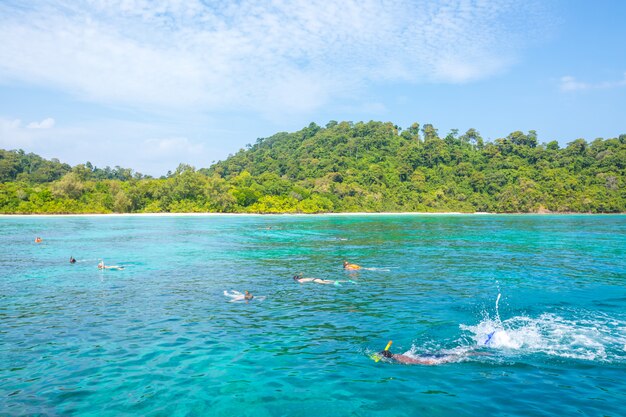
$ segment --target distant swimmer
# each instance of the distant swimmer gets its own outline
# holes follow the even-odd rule
[[[264,301],[267,296],[256,296],[252,295],[248,290],[243,294],[238,291],[232,290],[230,291],[225,291],[223,292],[226,297],[230,298],[230,302],[241,302],[245,301],[247,303],[252,300],[259,301]]]
[[[34,243],[40,243],[42,242],[42,238],[38,237],[36,237],[34,241],[36,242]]]
[[[357,283],[351,280],[346,281],[344,280],[338,281],[340,280],[329,280],[317,278],[311,278],[303,277],[302,274],[298,274],[293,276],[293,280],[301,284],[311,282],[324,285],[341,285],[341,283],[346,282]]]
[[[397,268],[395,267],[363,267],[359,265],[355,264],[352,264],[347,261],[343,261],[343,268],[346,270],[351,271],[364,270],[371,271],[375,271],[390,272],[391,268]]]
[[[69,260],[69,263],[72,264],[76,263],[76,259],[71,256]]]
[[[303,275],[294,275],[293,277],[294,281],[300,283],[300,284],[304,283],[311,282],[319,284],[323,284],[327,285],[331,284],[335,284],[339,281],[321,279],[319,278],[306,278],[301,276]]]
[[[344,261],[343,264],[343,268],[347,270],[358,270],[362,268],[362,267],[356,264],[352,264],[347,261]]]
[[[98,265],[98,269],[105,270],[105,269],[118,270],[123,270],[124,268],[125,267],[114,265],[110,266],[103,263],[105,262],[101,260]]]

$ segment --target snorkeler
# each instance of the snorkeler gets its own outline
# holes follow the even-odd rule
[[[398,354],[394,354],[388,350],[384,350],[378,353],[387,359],[391,359],[399,363],[406,364],[434,365],[442,363],[449,362],[450,361],[444,361],[443,358],[437,358],[436,356],[420,357],[414,358],[406,355]]]
[[[356,282],[349,280],[329,280],[317,278],[311,278],[303,277],[301,273],[293,276],[293,280],[301,284],[309,282],[325,285],[334,285],[338,286],[345,282],[350,282],[356,284]]]
[[[347,270],[358,270],[362,268],[362,267],[356,264],[352,264],[347,261],[344,261],[343,264],[343,268]]]
[[[466,352],[462,354],[440,354],[420,355],[415,357],[402,354],[395,354],[390,351],[389,348],[392,342],[390,341],[386,348],[371,357],[373,359],[377,362],[383,357],[402,364],[413,365],[437,365],[454,362],[459,362],[468,356],[486,355],[486,353],[478,352]]]
[[[115,265],[111,266],[105,265],[103,260],[101,260],[98,265],[98,269],[105,270],[103,269],[119,270],[123,270],[124,268],[125,267]]]
[[[76,259],[71,256],[70,255],[69,263],[72,264],[76,263]]]
[[[317,278],[306,278],[301,276],[303,275],[299,274],[293,276],[294,281],[300,283],[300,284],[309,282],[313,282],[315,283],[328,285],[329,284],[335,284],[339,281],[328,280]]]
[[[255,296],[248,291],[245,291],[245,294],[235,290],[227,291],[226,290],[222,293],[227,297],[230,298],[229,302],[241,302],[245,301],[247,303],[253,300],[256,301],[264,301],[266,298],[266,296]]]

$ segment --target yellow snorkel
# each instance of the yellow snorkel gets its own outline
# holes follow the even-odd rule
[[[377,353],[373,353],[375,354],[370,355],[370,358],[374,360],[376,363],[382,359],[381,355]],[[391,339],[386,346],[384,350],[384,351],[388,351],[393,343]]]
[[[388,351],[390,348],[393,342],[390,340],[386,346],[384,350],[384,351]]]

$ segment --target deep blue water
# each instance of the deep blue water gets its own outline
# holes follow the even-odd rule
[[[0,415],[99,416],[147,415],[152,416],[431,416],[626,415],[626,216],[443,215],[439,216],[354,216],[0,217]],[[454,362],[431,366],[375,362],[368,357],[385,346],[392,339],[392,351],[414,357],[430,353],[453,354]],[[291,279],[296,274],[340,281],[340,285],[298,284]],[[229,302],[224,290],[250,291],[258,298],[249,303]],[[372,269],[346,273],[340,264],[344,259]],[[96,269],[100,258],[110,265],[125,266],[122,271]],[[43,242],[35,245],[34,236],[42,236]],[[70,255],[79,261],[69,265]]]

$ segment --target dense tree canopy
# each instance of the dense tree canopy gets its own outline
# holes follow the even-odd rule
[[[626,212],[626,135],[610,139],[597,139],[589,143],[580,138],[561,148],[556,140],[540,145],[536,132],[515,132],[491,142],[484,141],[476,129],[461,134],[455,129],[442,138],[433,125],[414,123],[404,131],[391,123],[374,122],[358,123],[331,121],[323,128],[313,123],[298,132],[277,134],[268,138],[262,138],[221,162],[199,170],[184,163],[166,177],[153,179],[120,167],[100,169],[88,163],[74,167],[20,151],[0,151],[0,213],[206,212],[305,213],[328,212],[380,211],[541,212]]]

